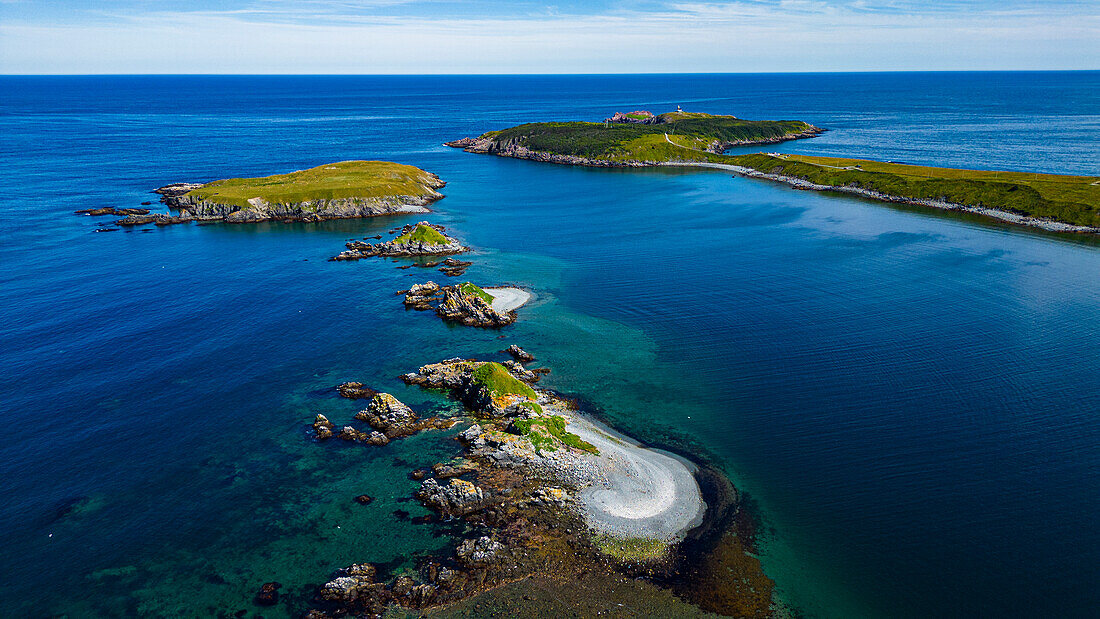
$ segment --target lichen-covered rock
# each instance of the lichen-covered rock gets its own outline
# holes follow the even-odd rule
[[[456,550],[456,557],[459,563],[466,567],[485,567],[500,560],[500,556],[505,549],[504,545],[485,535],[475,540],[466,540],[460,544]]]
[[[481,488],[470,482],[460,479],[451,479],[447,485],[441,485],[433,477],[423,481],[420,488],[416,494],[417,498],[430,508],[445,516],[462,516],[481,509],[485,504],[485,495]]]

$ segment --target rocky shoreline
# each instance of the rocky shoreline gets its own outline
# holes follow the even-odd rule
[[[380,616],[394,605],[418,611],[489,596],[500,586],[542,577],[573,578],[592,573],[609,582],[626,575],[672,589],[686,601],[669,601],[679,615],[703,614],[701,610],[739,616],[768,616],[774,609],[771,582],[746,552],[751,549],[750,535],[738,535],[731,523],[741,514],[736,493],[722,475],[705,468],[689,474],[690,486],[700,504],[707,498],[705,519],[673,515],[671,534],[659,539],[610,534],[592,519],[601,506],[585,494],[608,483],[602,477],[620,475],[618,465],[602,465],[621,456],[603,452],[568,430],[582,423],[574,402],[557,394],[532,387],[546,370],[529,370],[520,363],[450,359],[401,376],[404,383],[444,391],[467,407],[470,424],[455,437],[463,449],[459,457],[410,474],[422,482],[414,497],[435,514],[433,519],[465,522],[473,535],[456,543],[453,555],[424,558],[413,572],[383,575],[375,566],[359,563],[346,567],[318,589],[309,617]],[[378,394],[356,418],[370,423],[375,439],[341,438],[383,446],[382,440],[445,424],[427,423],[389,394]],[[331,437],[332,424],[320,415],[314,425],[318,438]],[[612,447],[621,438],[607,437],[607,449],[632,449],[640,453],[655,453],[640,447]],[[665,505],[642,489],[635,496],[652,505]],[[516,358],[534,359],[515,345],[507,351]],[[678,499],[673,513],[682,513],[683,499]],[[741,576],[729,579],[732,570]]]
[[[1037,218],[998,209],[954,203],[941,200],[914,198],[888,194],[855,186],[825,185],[818,184],[796,177],[778,174],[766,173],[750,168],[729,164],[707,163],[668,163],[663,165],[702,167],[731,171],[741,176],[783,183],[797,189],[817,191],[834,191],[856,195],[879,201],[926,207],[942,210],[971,213],[1018,225],[1031,227],[1053,232],[1094,234],[1100,232],[1100,228],[1070,224],[1047,219]]]

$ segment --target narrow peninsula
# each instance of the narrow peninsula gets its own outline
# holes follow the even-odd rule
[[[428,205],[444,196],[437,191],[446,184],[434,174],[410,165],[380,161],[343,161],[289,173],[257,178],[233,178],[201,184],[177,183],[156,190],[169,208],[178,210],[178,215],[131,215],[117,222],[121,225],[180,223],[191,221],[221,221],[229,223],[249,223],[273,220],[311,222],[404,213],[425,213]]]
[[[773,143],[816,136],[824,130],[800,121],[747,121],[732,117],[679,111],[655,116],[647,111],[617,113],[603,122],[554,122],[530,123],[446,144],[472,152],[562,164],[601,167],[693,166],[725,169],[746,177],[785,183],[799,189],[847,193],[880,201],[969,213],[1016,224],[1058,232],[1100,233],[1100,177],[940,168],[856,159],[770,153],[732,155],[724,153],[729,147]]]

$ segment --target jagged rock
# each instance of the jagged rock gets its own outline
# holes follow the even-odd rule
[[[317,439],[323,440],[333,436],[333,432],[334,424],[327,419],[323,414],[318,414],[313,424]]]
[[[505,313],[498,312],[492,308],[491,304],[476,294],[468,292],[465,285],[447,286],[442,288],[443,298],[436,310],[437,314],[445,320],[459,323],[464,325],[488,328],[498,328],[514,323],[517,317],[515,310]]]
[[[256,603],[263,606],[272,606],[278,603],[279,597],[278,589],[283,585],[277,582],[270,582],[262,585],[260,590],[255,599]]]
[[[483,489],[470,482],[456,478],[450,480],[448,484],[442,486],[433,477],[423,481],[415,496],[427,506],[445,516],[460,516],[468,514],[484,507],[485,499]]]
[[[367,443],[374,446],[386,446],[391,440],[384,434],[377,431],[372,431],[364,441]]]
[[[366,505],[370,504],[374,499],[368,495],[358,495],[354,500],[358,503],[362,505]]]
[[[380,393],[373,398],[367,408],[356,414],[355,418],[367,422],[371,427],[384,433],[386,437],[391,439],[400,436],[406,436],[415,432],[420,429],[416,425],[419,420],[418,416],[407,406],[388,393]]]
[[[518,362],[523,363],[527,363],[535,360],[535,357],[517,345],[514,344],[504,351],[513,357]]]
[[[467,567],[485,567],[499,560],[502,553],[505,549],[504,545],[486,536],[483,536],[475,540],[466,540],[460,544],[456,550],[456,557],[459,563]]]
[[[342,397],[350,399],[358,399],[373,398],[378,392],[368,387],[359,382],[345,382],[336,387],[337,391]]]
[[[410,473],[410,477],[414,480],[418,481],[423,480],[427,476],[429,472],[424,469],[416,469]]]
[[[439,283],[431,282],[413,285],[405,294],[404,303],[406,307],[422,311],[432,309],[431,302],[439,299],[435,295],[440,289]]]
[[[341,430],[338,436],[342,439],[348,441],[362,442],[368,440],[368,435],[365,433],[356,429],[351,426],[344,426]]]

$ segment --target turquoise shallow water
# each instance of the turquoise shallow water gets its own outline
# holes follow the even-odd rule
[[[358,407],[324,390],[352,378],[391,392],[421,410],[453,410],[449,403],[401,386],[394,376],[445,356],[490,354],[515,341],[553,368],[549,386],[584,396],[622,430],[713,458],[754,498],[766,525],[761,557],[786,599],[810,616],[1084,615],[1097,606],[1098,408],[1100,255],[1094,242],[789,189],[699,170],[610,171],[566,168],[470,155],[438,145],[441,141],[531,119],[601,117],[617,109],[684,107],[758,118],[800,118],[832,129],[824,137],[782,145],[783,150],[980,167],[1097,173],[1100,75],[1046,74],[453,78],[4,78],[0,106],[0,218],[6,233],[0,249],[0,392],[9,429],[0,444],[0,608],[10,615],[202,615],[246,609],[262,581],[282,581],[289,616],[335,568],[363,559],[398,569],[448,546],[447,529],[409,523],[395,510],[420,515],[406,473],[454,453],[443,433],[431,433],[374,450],[311,442],[308,424],[317,411],[346,422]],[[529,286],[540,295],[515,326],[499,333],[446,327],[427,314],[405,312],[392,293],[429,274],[383,261],[326,263],[347,239],[378,234],[416,217],[296,225],[196,226],[95,234],[95,221],[67,214],[93,205],[135,206],[164,182],[285,171],[353,157],[412,162],[450,182],[431,217],[476,247],[471,281]],[[350,500],[363,492],[377,498],[365,508]]]

